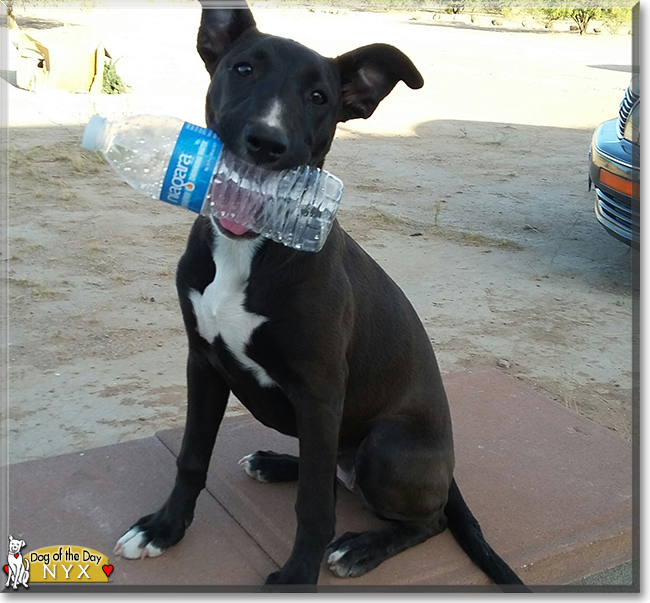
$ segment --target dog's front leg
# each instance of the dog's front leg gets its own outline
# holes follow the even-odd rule
[[[300,450],[298,490],[295,508],[297,519],[297,531],[291,555],[280,571],[272,573],[267,579],[266,584],[316,584],[321,563],[327,546],[334,536],[335,524],[335,494],[338,439],[343,395],[324,400],[311,396],[299,397],[295,405]]]
[[[195,504],[198,496],[205,485],[209,463],[219,426],[223,417],[229,394],[229,387],[204,355],[190,348],[187,367],[188,402],[186,424],[181,450],[177,460],[177,474],[175,484],[169,498],[157,512],[143,517],[120,538],[115,548],[116,553],[128,558],[160,555],[168,548],[179,542],[193,519]]]

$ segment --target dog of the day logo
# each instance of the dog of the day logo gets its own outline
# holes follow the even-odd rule
[[[29,584],[40,583],[108,583],[110,576],[114,569],[107,556],[97,551],[85,547],[69,545],[44,547],[30,552],[25,552],[20,555],[20,559],[12,554],[12,549],[17,547],[19,542],[21,549],[26,543],[21,540],[16,541],[10,536],[8,563],[4,568],[8,575],[6,587],[12,586],[15,590],[21,584],[27,588]],[[19,560],[22,571],[18,565]]]
[[[29,575],[29,562],[23,559],[21,550],[25,545],[25,540],[15,539],[10,534],[8,537],[9,541],[7,559],[7,564],[3,567],[8,576],[5,588],[11,587],[16,591],[20,585],[28,589]]]

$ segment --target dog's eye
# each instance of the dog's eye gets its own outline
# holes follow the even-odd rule
[[[318,91],[313,91],[310,96],[310,98],[311,102],[317,105],[322,105],[326,103],[327,102],[327,98],[325,94],[321,91],[316,90]]]
[[[253,70],[252,66],[248,63],[239,63],[234,66],[234,69],[239,76],[246,77],[252,75]]]

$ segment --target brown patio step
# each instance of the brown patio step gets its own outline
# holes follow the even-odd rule
[[[76,545],[95,550],[107,555],[114,569],[110,576],[110,585],[160,586],[253,585],[263,583],[267,574],[278,568],[211,495],[201,495],[197,503],[194,526],[189,530],[187,538],[158,558],[133,561],[118,558],[112,552],[117,538],[138,518],[155,510],[162,504],[173,486],[175,473],[175,458],[155,436],[91,450],[21,463],[9,466],[9,533],[26,541],[24,552],[55,545]],[[40,591],[48,587],[44,584],[31,584],[30,590]],[[80,588],[77,583],[70,586],[72,593]],[[106,584],[96,585],[97,590],[105,590]],[[49,585],[55,591],[64,585]]]
[[[444,378],[455,426],[456,480],[490,543],[528,584],[565,584],[631,560],[631,509],[632,495],[631,446],[626,440],[494,370],[450,374]],[[252,418],[241,418],[222,427],[212,459],[207,489],[280,566],[288,557],[296,527],[294,511],[295,484],[263,484],[246,476],[236,461],[257,449],[296,453],[297,442],[265,427]],[[379,568],[357,579],[339,579],[322,566],[320,585],[461,585],[490,583],[483,573],[472,564],[448,531],[383,563]],[[365,512],[357,499],[343,488],[338,489],[337,534],[380,526],[382,522]],[[177,455],[183,430],[169,430],[157,435]]]
[[[170,491],[183,430],[164,431],[148,439],[10,466],[10,529],[27,542],[26,550],[57,544],[78,544],[106,553],[115,567],[110,582],[116,585],[167,585],[233,589],[262,585],[265,575],[282,564],[288,556],[295,532],[295,484],[262,484],[248,477],[236,461],[257,449],[296,452],[296,442],[245,416],[224,421],[215,447],[206,491],[200,496],[195,520],[182,542],[159,558],[131,562],[113,557],[111,550],[117,537],[139,516],[157,509]],[[617,566],[632,560],[632,447],[626,440],[498,372],[483,370],[445,376],[455,429],[457,482],[490,543],[529,585],[563,585]],[[485,585],[490,582],[468,559],[447,531],[389,560],[360,579],[338,579],[323,565],[319,583],[323,588],[360,589]],[[337,509],[337,534],[379,526],[381,522],[364,511],[356,498],[339,487]]]

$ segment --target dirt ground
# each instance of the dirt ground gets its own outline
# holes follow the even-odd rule
[[[630,75],[631,37],[626,33],[582,36],[514,22],[492,27],[489,16],[434,19],[413,13],[377,14],[268,8],[258,2],[254,9],[260,30],[291,37],[330,57],[375,40],[394,44],[408,54],[423,74],[426,87],[414,92],[400,84],[368,121],[341,125],[326,166],[346,183],[339,220],[402,287],[418,311],[430,335],[443,373],[489,366],[503,371],[629,439],[631,434],[632,340],[631,251],[600,228],[593,213],[594,193],[587,190],[587,154],[592,131],[602,121],[615,117]],[[139,196],[116,177],[105,163],[79,146],[84,123],[96,111],[109,118],[135,113],[163,113],[201,124],[208,76],[194,48],[200,12],[198,2],[143,2],[129,8],[60,9],[17,11],[18,24],[37,37],[62,26],[100,33],[131,93],[118,96],[24,91],[14,87],[16,54],[11,46],[0,79],[2,98],[8,103],[9,217],[9,415],[4,425],[9,434],[10,463],[124,441],[183,424],[185,400],[185,336],[174,287],[175,266],[183,250],[194,215]],[[233,398],[229,413],[246,412]]]

